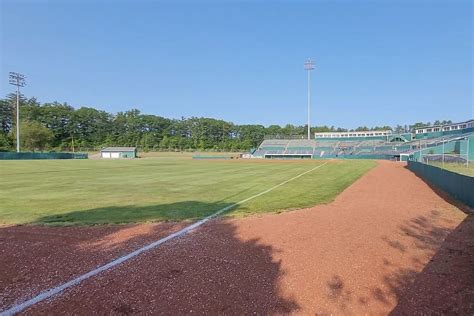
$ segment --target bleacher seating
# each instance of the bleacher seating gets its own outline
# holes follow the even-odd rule
[[[297,155],[312,156],[314,151],[315,144],[314,140],[300,139],[265,139],[255,152],[254,156],[260,157],[264,157],[267,155]]]
[[[442,137],[425,139],[415,139],[405,142],[377,140],[373,139],[369,140],[365,140],[357,139],[353,140],[313,139],[309,140],[305,139],[267,139],[262,142],[252,156],[256,157],[292,156],[299,157],[328,158],[338,157],[353,156],[369,157],[372,156],[390,156],[395,157],[401,154],[412,153],[422,148],[436,147],[443,142],[448,142],[453,141],[461,136],[465,137],[470,135],[466,133],[461,135],[446,135]],[[474,132],[471,136],[474,137]]]

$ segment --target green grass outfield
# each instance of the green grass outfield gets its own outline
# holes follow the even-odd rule
[[[57,225],[123,223],[169,220],[196,219],[213,213],[222,208],[257,194],[325,162],[323,161],[290,161],[282,162],[241,160],[237,161],[156,159],[151,158],[130,160],[54,160],[0,161],[0,224],[22,224],[33,223]],[[235,207],[226,214],[234,216],[306,207],[332,201],[338,194],[375,165],[374,161],[359,160],[355,161],[333,161],[266,194]]]

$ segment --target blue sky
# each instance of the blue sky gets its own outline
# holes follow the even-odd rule
[[[238,123],[281,124],[304,124],[306,120],[306,75],[302,64],[308,56],[316,60],[316,68],[313,72],[313,125],[332,125],[350,128],[362,125],[400,124],[441,119],[463,120],[474,117],[473,92],[473,8],[471,1],[383,1],[319,1],[305,2],[283,1],[119,1],[21,1],[1,0],[1,81],[0,92],[2,96],[12,91],[8,83],[8,71],[18,71],[27,75],[28,86],[23,90],[27,96],[36,96],[40,102],[67,102],[74,107],[89,106],[113,112],[136,108],[145,113],[174,118],[196,116],[220,118]]]

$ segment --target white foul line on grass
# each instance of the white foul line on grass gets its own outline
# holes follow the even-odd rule
[[[31,306],[60,293],[70,287],[74,286],[87,279],[122,263],[144,252],[154,248],[174,238],[182,236],[207,222],[224,212],[229,210],[234,207],[241,204],[261,196],[283,185],[317,169],[327,164],[326,162],[283,182],[282,182],[262,192],[240,201],[225,207],[197,222],[161,239],[149,244],[126,255],[118,258],[104,265],[99,267],[63,284],[40,293],[40,294],[22,303],[13,306],[8,309],[1,312],[0,316],[13,315]]]

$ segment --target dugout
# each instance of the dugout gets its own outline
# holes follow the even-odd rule
[[[132,158],[137,158],[137,148],[135,147],[107,147],[103,149],[102,149],[100,153],[101,158],[108,159]]]

